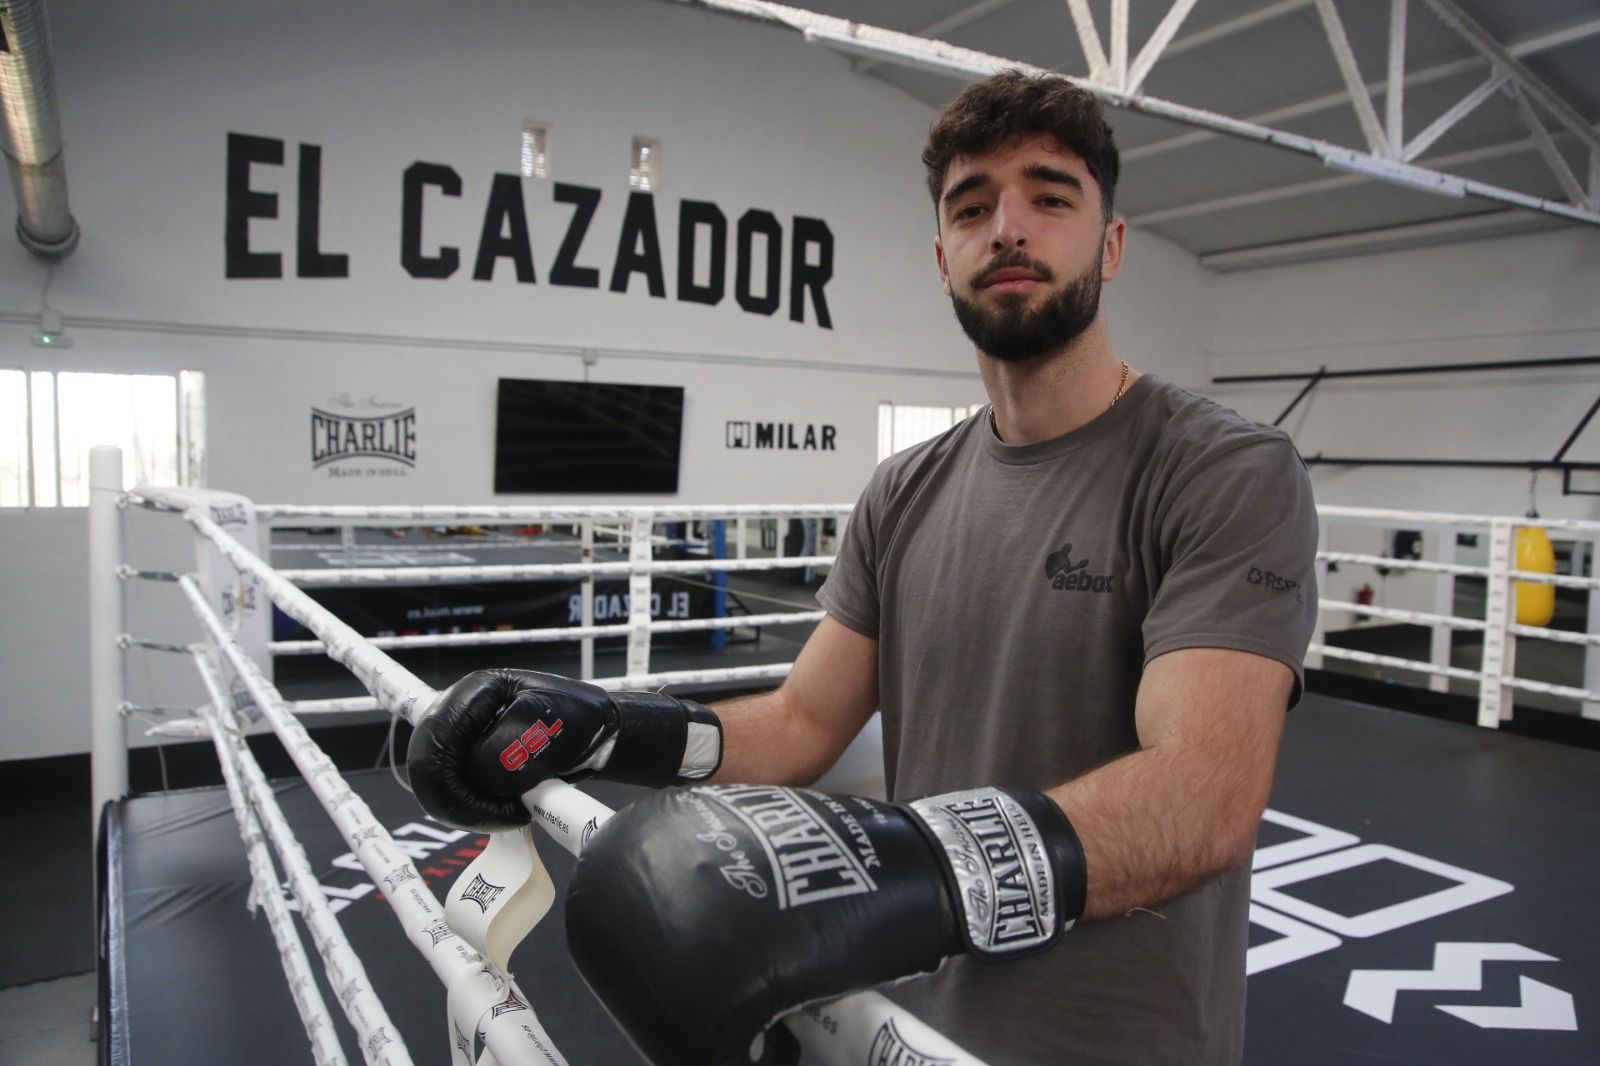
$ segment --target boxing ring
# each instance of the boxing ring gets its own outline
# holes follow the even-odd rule
[[[295,583],[463,582],[576,576],[584,581],[586,622],[594,577],[628,575],[631,610],[627,625],[570,627],[543,632],[426,635],[382,640],[389,649],[469,643],[522,643],[627,636],[629,675],[595,680],[608,689],[659,687],[675,683],[782,678],[791,664],[710,671],[648,672],[650,634],[818,620],[820,613],[651,621],[650,575],[825,566],[828,556],[653,561],[656,524],[666,521],[848,516],[849,506],[695,508],[255,508],[237,496],[148,489],[118,496],[109,482],[92,523],[114,524],[117,508],[132,506],[170,512],[187,523],[205,552],[215,551],[234,569],[234,578],[205,588],[194,575],[142,571],[120,562],[110,564],[113,580],[173,581],[190,608],[206,640],[186,647],[210,699],[192,718],[158,727],[162,735],[211,737],[254,879],[252,894],[268,921],[315,1062],[326,1065],[346,1062],[283,896],[272,855],[281,863],[292,901],[367,1062],[396,1066],[412,1062],[359,957],[348,942],[263,774],[242,742],[246,709],[270,726],[373,884],[380,886],[403,932],[446,989],[453,1063],[567,1063],[506,966],[513,949],[551,908],[556,890],[527,832],[492,834],[441,905],[409,857],[294,716],[298,713],[352,713],[378,708],[415,725],[437,692],[315,601]],[[595,532],[621,524],[630,547],[629,561],[490,566],[278,572],[218,524],[217,517],[253,528],[253,519],[301,521],[565,523],[579,526],[586,556],[592,553]],[[890,1040],[951,1063],[983,1064],[880,995],[870,992],[790,1015],[784,1021],[810,1062],[843,1064]],[[349,669],[369,691],[371,698],[292,704],[281,696],[236,630],[247,613],[263,614],[266,600],[313,632],[322,652]],[[537,825],[574,855],[611,813],[610,808],[571,785],[552,780],[523,797]],[[118,633],[114,646],[174,652],[179,646]]]
[[[541,988],[525,993],[510,965],[513,951],[560,902],[530,829],[459,843],[465,834],[427,826],[418,808],[400,838],[363,798],[371,782],[352,787],[298,719],[381,710],[415,725],[436,691],[387,653],[429,647],[581,642],[584,677],[609,690],[724,681],[778,681],[792,663],[715,670],[651,671],[652,634],[816,622],[822,611],[663,621],[651,619],[652,575],[705,574],[827,566],[832,556],[745,558],[745,522],[785,517],[848,519],[850,506],[598,507],[259,507],[230,494],[120,486],[120,456],[96,448],[91,513],[91,669],[95,687],[94,809],[126,793],[126,719],[133,708],[123,699],[121,658],[133,649],[186,655],[202,681],[208,702],[154,730],[160,736],[210,739],[222,769],[226,799],[250,869],[250,901],[266,919],[313,1062],[343,1064],[350,1042],[367,1062],[399,1066],[413,1061],[398,1025],[336,914],[347,897],[328,894],[243,737],[265,726],[277,736],[369,884],[361,898],[383,897],[413,949],[442,986],[452,1063],[567,1063],[540,1017]],[[1600,522],[1519,519],[1326,507],[1318,561],[1319,586],[1331,565],[1407,568],[1449,579],[1481,576],[1488,592],[1483,620],[1327,599],[1322,615],[1350,614],[1423,625],[1442,635],[1431,661],[1404,660],[1329,645],[1319,624],[1308,660],[1341,659],[1478,685],[1478,723],[1491,730],[1510,717],[1514,692],[1539,692],[1578,702],[1587,716],[1600,716],[1600,685],[1571,686],[1517,677],[1514,670],[1519,639],[1584,645],[1591,679],[1600,659],[1600,622],[1591,606],[1587,633],[1515,623],[1515,583],[1596,590],[1595,579],[1518,571],[1511,564],[1514,527],[1534,525],[1600,546]],[[583,558],[570,563],[273,569],[255,538],[266,524],[307,522],[330,525],[555,524],[575,527]],[[539,630],[365,638],[303,591],[310,587],[554,579],[582,582],[582,624]],[[877,992],[864,992],[788,1015],[767,1039],[766,1062],[928,1062],[982,1066],[980,1061]],[[193,533],[196,573],[145,572],[121,557],[120,516],[132,507],[164,512]],[[543,784],[523,798],[537,825],[565,854],[576,855],[612,809],[589,792],[557,781]],[[122,632],[122,584],[138,579],[172,584],[194,618],[201,640],[184,645]],[[369,697],[287,701],[270,680],[272,656],[323,653],[359,678]],[[1412,560],[1326,549],[1330,530],[1339,526],[1424,527],[1442,530],[1435,559]],[[1289,867],[1352,841],[1271,810],[1268,824],[1306,832],[1306,838],[1257,849],[1255,865],[1265,893],[1290,882]],[[1305,935],[1306,923],[1253,903],[1251,921],[1284,934],[1249,950],[1252,975],[1328,950],[1329,934]],[[655,560],[663,522],[737,522],[735,556]],[[435,851],[416,842],[429,837],[459,845],[461,862],[442,904],[414,861]],[[593,582],[600,577],[625,577],[630,584],[626,624],[598,625],[593,622]],[[593,679],[593,641],[626,638],[626,675]],[[1450,665],[1448,635],[1474,629],[1485,638],[1477,670]],[[1458,529],[1487,534],[1488,565],[1456,564],[1450,556]],[[263,626],[272,604],[312,632],[314,641],[270,641]],[[626,559],[596,560],[596,537],[616,542]],[[115,989],[107,1029],[119,1032]],[[625,803],[626,790],[595,788]],[[307,955],[293,913],[313,945]],[[338,1016],[354,1037],[340,1040]],[[1496,891],[1474,882],[1484,900]]]

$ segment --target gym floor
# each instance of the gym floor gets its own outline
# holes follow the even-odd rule
[[[1270,810],[1258,839],[1253,898],[1248,1063],[1569,1063],[1600,1060],[1600,961],[1585,934],[1588,894],[1600,873],[1600,824],[1592,803],[1600,753],[1313,695],[1291,715]],[[129,960],[130,1062],[167,1062],[176,1042],[193,1040],[192,1018],[206,1017],[211,1050],[230,1062],[276,1062],[295,1055],[298,1033],[268,934],[243,908],[244,859],[221,792],[204,789],[134,798],[120,812],[125,851],[123,907],[129,943],[144,944]],[[90,978],[76,977],[0,992],[0,1062],[83,1062]],[[363,955],[382,949],[395,966],[373,967],[383,998],[418,1052],[443,1039],[433,980],[405,969],[424,966],[397,938],[386,907],[352,905],[340,918]],[[513,964],[548,1007],[541,1015],[574,1062],[625,1062],[558,951],[536,939],[560,922],[550,919]],[[69,813],[66,806],[29,833],[8,821],[7,837],[43,871],[87,864],[88,830],[81,802]],[[90,937],[86,903],[37,893],[16,901],[20,942],[83,948]],[[227,970],[250,987],[254,1011],[288,1010],[281,1024],[258,1016],[243,1027],[229,1010],[187,1010],[174,1020],[165,1006],[224,994],[208,969],[218,962],[217,944],[225,944]],[[345,849],[302,786],[290,782],[280,796],[318,871],[337,874],[331,859]],[[384,772],[353,773],[352,781],[391,829],[411,819],[409,800]],[[556,852],[550,862],[559,883],[570,860]],[[28,979],[13,967],[5,983]]]

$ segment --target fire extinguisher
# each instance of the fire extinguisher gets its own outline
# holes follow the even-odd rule
[[[1356,592],[1355,601],[1359,606],[1370,606],[1374,603],[1375,592],[1371,585],[1364,583]],[[1366,621],[1372,616],[1364,615],[1358,615],[1356,619],[1357,623]]]

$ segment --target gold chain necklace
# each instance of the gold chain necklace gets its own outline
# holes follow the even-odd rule
[[[1121,377],[1117,391],[1112,400],[1108,408],[1114,407],[1125,391],[1129,375],[1129,365],[1125,360],[1121,360]]]
[[[1108,411],[1115,406],[1125,392],[1130,371],[1129,364],[1123,359],[1121,365],[1121,376],[1116,394],[1108,407]],[[990,410],[990,416],[991,430],[997,438],[1001,439],[994,410],[991,403]]]

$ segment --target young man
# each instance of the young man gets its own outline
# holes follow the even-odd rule
[[[794,982],[780,998],[734,999],[756,1019],[821,994],[943,966],[895,993],[930,1023],[990,1063],[1238,1063],[1243,1040],[1249,856],[1270,785],[1285,711],[1299,696],[1302,659],[1314,624],[1316,519],[1307,475],[1288,437],[1130,367],[1111,349],[1100,290],[1121,268],[1126,226],[1112,211],[1119,156],[1095,98],[1060,79],[1005,72],[969,87],[934,121],[923,157],[938,218],[934,250],[940,281],[975,349],[991,406],[978,416],[881,464],[861,499],[819,599],[828,611],[778,691],[708,708],[645,696],[620,696],[592,714],[533,682],[447,692],[441,716],[459,736],[482,736],[497,708],[524,696],[546,709],[509,714],[486,749],[530,723],[560,717],[572,732],[539,773],[588,773],[659,784],[704,780],[805,785],[827,769],[875,709],[883,709],[886,780],[891,801],[935,797],[908,810],[850,800],[811,813],[872,843],[863,916],[789,902],[773,921],[815,920],[803,937],[788,929],[754,935],[814,955],[816,938],[843,943],[828,965],[856,969],[829,986]],[[750,794],[709,791],[684,825],[665,798],[629,829],[606,828],[593,842],[619,851],[605,881],[632,862],[687,900],[712,890],[669,867],[709,823],[738,825]],[[598,935],[583,926],[586,902],[599,896],[609,917],[625,911],[595,875],[573,887],[571,941],[581,969],[647,1052],[657,1019],[624,1016],[653,977],[610,978],[611,960],[663,922],[711,938],[682,905],[630,932]],[[445,747],[429,721],[411,748],[419,798],[449,820],[489,824],[481,798],[464,800],[458,772],[433,773]],[[1011,813],[995,821],[1044,872],[1023,891],[982,833],[961,836],[963,812],[996,800]],[[926,913],[955,915],[936,947],[901,958],[909,904],[896,901],[942,879],[948,890]],[[786,860],[769,827],[807,814],[765,801],[748,825],[778,869]],[[1066,931],[1048,952],[1009,951],[1005,938],[1038,916]],[[899,858],[901,821],[928,839],[937,862]],[[516,822],[522,779],[500,785],[500,817]],[[694,1025],[654,1039],[667,1061]],[[1028,921],[983,925],[997,910]],[[726,900],[720,921],[743,921]],[[629,903],[649,896],[641,880]]]

